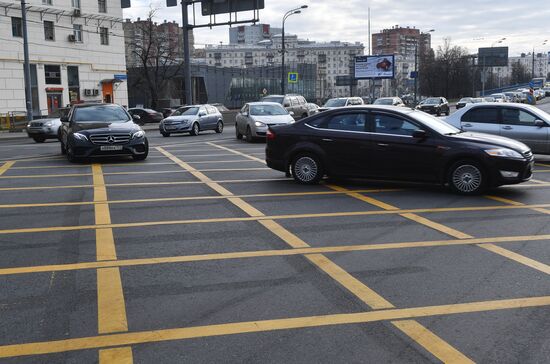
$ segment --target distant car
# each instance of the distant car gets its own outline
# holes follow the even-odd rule
[[[212,130],[218,133],[222,133],[224,126],[223,116],[214,106],[207,104],[202,105],[195,105],[185,106],[178,109],[170,116],[164,119],[159,125],[159,131],[163,137],[168,137],[172,134],[188,133],[194,136],[198,135],[201,131]]]
[[[509,102],[511,102],[515,103],[519,102],[519,100],[518,96],[516,92],[504,92],[504,95],[508,98]]]
[[[374,101],[373,105],[384,105],[391,106],[404,107],[406,106],[403,102],[399,97],[381,97],[383,98],[379,98]]]
[[[485,98],[472,98],[472,103],[476,103],[487,102],[483,99]]]
[[[320,108],[317,104],[313,103],[308,103],[306,104],[308,111],[308,116],[310,116],[314,115],[320,111],[319,108]]]
[[[425,100],[415,108],[418,110],[422,111],[439,116],[442,114],[449,115],[450,113],[450,108],[447,100],[443,97],[430,97]]]
[[[448,123],[467,132],[479,132],[502,136],[517,140],[529,146],[534,153],[543,154],[550,154],[550,115],[540,109],[530,105],[518,104],[509,104],[495,103],[489,104],[486,103],[482,104],[471,104],[456,112],[445,120]]]
[[[479,194],[489,187],[523,182],[531,178],[534,159],[531,150],[522,143],[506,138],[474,133],[465,133],[439,119],[425,113],[409,109],[384,106],[359,106],[357,107],[330,110],[291,125],[270,127],[267,134],[266,161],[268,167],[292,175],[296,182],[303,184],[317,184],[325,175],[336,177],[362,177],[389,180],[404,180],[448,185],[455,192],[466,195]]]
[[[546,94],[545,93],[542,89],[537,89],[539,90],[534,90],[534,96],[535,96],[537,100],[541,100],[541,99],[545,98]]]
[[[457,110],[465,106],[467,105],[465,104],[474,103],[473,98],[469,97],[468,97],[460,99],[457,103],[456,106],[456,108]]]
[[[286,95],[271,95],[263,97],[260,101],[265,102],[274,102],[278,103],[284,107],[288,112],[293,112],[293,116],[295,120],[307,117],[308,113],[307,101],[303,96],[294,94],[288,94]]]
[[[487,96],[483,97],[484,102],[495,102],[495,98],[490,96]]]
[[[290,113],[278,103],[268,102],[252,102],[244,105],[236,117],[235,132],[236,130],[236,138],[241,139],[245,137],[246,141],[251,142],[255,139],[260,138],[265,138],[269,126],[293,124],[295,121]]]
[[[340,107],[352,106],[363,105],[364,103],[363,99],[359,97],[344,97],[340,98],[332,98],[330,99],[321,107],[319,109],[320,112]]]
[[[73,105],[68,115],[60,117],[62,122],[60,137],[62,154],[66,155],[69,162],[74,162],[81,158],[112,156],[131,156],[136,160],[145,160],[148,155],[149,147],[145,132],[134,121],[140,120],[138,115],[131,116],[123,107],[115,104],[103,104],[79,104]]]
[[[489,95],[495,99],[495,102],[504,103],[504,102],[508,102],[508,99],[505,94],[501,93],[497,93]]]
[[[545,93],[545,96],[548,96],[546,97],[550,96],[550,87],[545,87],[542,89]]]
[[[140,125],[143,125],[147,123],[157,123],[161,121],[164,117],[162,113],[151,109],[143,108],[131,108],[127,110],[130,115],[137,115],[140,117],[139,122]]]
[[[69,112],[70,108],[59,108],[48,115],[47,118],[34,120],[27,124],[26,129],[28,137],[33,139],[37,143],[42,143],[48,139],[59,139],[59,135],[60,127],[62,124],[60,118],[65,115]]]

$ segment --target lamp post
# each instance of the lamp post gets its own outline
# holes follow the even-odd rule
[[[416,107],[418,98],[418,95],[417,97],[418,91],[418,78],[419,74],[418,69],[418,48],[419,42],[424,34],[435,32],[435,29],[431,29],[426,32],[424,32],[420,31],[418,40],[416,41],[415,46],[415,68],[414,89],[415,90],[414,97],[414,104]]]
[[[532,57],[532,78],[535,78],[535,46],[533,46]],[[545,46],[547,44],[548,40],[544,40],[544,41],[541,45],[541,46]]]
[[[301,13],[300,9],[304,9],[308,8],[308,5],[303,5],[299,7],[288,11],[287,11],[283,17],[282,24],[282,36],[281,53],[282,57],[281,64],[281,94],[284,95],[285,93],[285,75],[286,77],[285,70],[285,22],[288,17],[292,15]]]

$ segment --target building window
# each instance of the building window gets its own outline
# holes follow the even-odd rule
[[[55,36],[54,23],[51,21],[44,21],[44,30],[45,40],[53,41],[55,40]]]
[[[77,24],[73,24],[73,34],[76,42],[82,42],[82,25]]]
[[[69,100],[71,104],[78,103],[80,100],[80,96],[79,89],[80,91],[79,78],[79,73],[78,66],[67,66],[68,85],[69,91]]]
[[[50,5],[51,7],[52,3],[52,0],[42,0],[42,4],[46,5]]]
[[[71,3],[72,3],[72,7],[76,9],[80,9],[81,7],[81,0],[72,0]]]
[[[107,11],[106,0],[98,0],[98,11],[101,13],[106,13]]]
[[[15,37],[22,37],[22,22],[21,18],[16,17],[12,17],[11,19],[12,25],[12,36]]]
[[[109,29],[105,27],[101,27],[100,30],[100,41],[101,45],[109,45]]]
[[[60,85],[61,83],[61,77],[60,66],[58,65],[46,65],[44,66],[45,76],[45,83],[48,84],[53,84]]]

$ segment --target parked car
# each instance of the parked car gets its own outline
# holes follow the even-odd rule
[[[34,120],[27,124],[26,129],[28,137],[33,139],[37,143],[42,143],[48,139],[59,139],[59,135],[61,123],[61,117],[65,115],[69,112],[70,108],[59,108],[48,115],[47,118]]]
[[[308,116],[311,116],[321,111],[318,109],[320,108],[317,104],[313,103],[307,103],[306,105],[308,109]]]
[[[162,113],[151,109],[143,108],[131,108],[127,110],[130,115],[137,115],[140,117],[139,120],[139,125],[143,125],[147,123],[156,123],[161,121],[165,118],[164,117]]]
[[[295,122],[291,113],[290,113],[278,103],[268,102],[252,102],[244,105],[236,117],[235,132],[236,130],[236,138],[241,139],[245,137],[246,141],[251,142],[257,138],[265,138],[267,130],[269,126],[290,124]]]
[[[170,116],[164,119],[159,125],[159,131],[163,137],[168,137],[172,134],[188,133],[194,136],[198,135],[201,131],[212,130],[218,133],[222,133],[224,126],[223,117],[219,110],[213,106],[208,104],[196,105],[185,106],[178,109]]]
[[[449,115],[450,113],[450,108],[447,100],[443,97],[430,97],[425,100],[415,108],[418,110],[439,116],[442,114]]]
[[[146,160],[148,153],[148,141],[144,131],[133,121],[139,121],[139,115],[132,116],[121,106],[114,104],[75,104],[67,115],[60,118],[62,123],[60,137],[62,154],[66,154],[68,161],[74,162],[81,158],[108,156],[131,156],[136,160]]]
[[[467,98],[462,98],[457,102],[456,107],[457,110],[465,106],[467,105],[465,104],[474,103],[473,98],[469,97],[465,97]]]
[[[339,177],[362,177],[389,180],[402,180],[446,184],[455,192],[463,194],[479,194],[489,187],[520,183],[531,178],[534,160],[531,150],[524,144],[507,138],[475,133],[465,133],[437,118],[416,110],[379,106],[363,106],[331,110],[291,125],[270,127],[267,133],[266,162],[269,167],[292,175],[298,183],[307,184],[318,183],[324,175]]]
[[[406,106],[402,100],[398,97],[381,97],[383,98],[379,98],[374,101],[373,105],[384,105],[393,106],[404,107]]]
[[[327,101],[319,110],[320,112],[340,107],[354,106],[359,105],[363,105],[364,103],[363,99],[359,97],[342,97],[340,98],[332,98],[328,100]]]
[[[472,104],[456,112],[445,120],[446,122],[465,131],[481,132],[506,137],[517,140],[529,146],[534,153],[543,154],[550,154],[550,115],[543,111],[530,105],[518,104]]]
[[[307,101],[303,96],[299,95],[291,94],[285,95],[271,95],[263,97],[260,101],[265,102],[275,102],[280,104],[290,112],[293,112],[294,119],[299,120],[297,119],[308,117],[308,112]]]

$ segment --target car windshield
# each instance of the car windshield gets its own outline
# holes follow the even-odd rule
[[[183,107],[185,108],[181,108],[175,111],[171,116],[190,115],[197,115],[199,110],[199,108],[197,107]]]
[[[282,107],[278,105],[252,105],[250,108],[250,114],[253,115],[259,116],[272,115],[286,115],[288,114],[287,110]]]
[[[433,130],[441,134],[445,135],[456,134],[461,132],[460,130],[438,118],[423,112],[415,111],[413,115],[418,120]]]
[[[429,98],[423,103],[428,104],[439,104],[440,101],[439,98]]]
[[[338,107],[345,106],[346,103],[346,99],[330,99],[323,105],[326,107]]]
[[[75,108],[73,120],[76,122],[125,122],[131,120],[125,110],[118,106],[108,105],[99,105],[95,106]]]
[[[463,98],[458,101],[460,102],[467,103],[472,102],[472,99],[470,98]]]
[[[392,105],[393,103],[393,99],[386,99],[383,98],[375,100],[374,104],[377,105]]]
[[[282,104],[284,99],[284,97],[268,96],[269,97],[265,97],[260,101],[267,102],[272,102]]]

